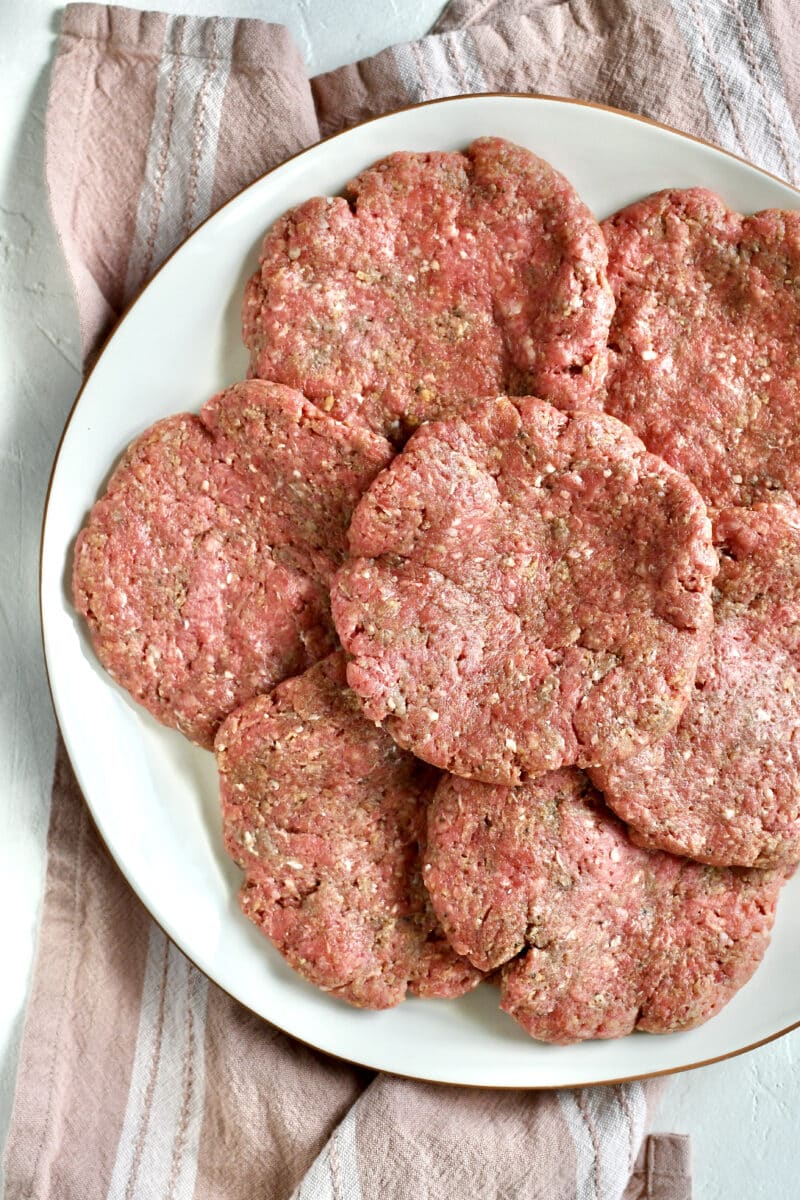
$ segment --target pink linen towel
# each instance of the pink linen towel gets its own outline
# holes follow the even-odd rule
[[[504,1198],[685,1200],[691,1193],[686,1138],[644,1135],[660,1087],[656,1081],[552,1093],[466,1091],[377,1076],[318,1054],[247,1013],[192,967],[149,918],[101,847],[60,747],[53,790],[46,894],[5,1167],[7,1200],[151,1200],[156,1197],[237,1200],[331,1200]],[[430,36],[310,81],[285,29],[254,21],[176,17],[89,4],[67,7],[53,69],[47,121],[47,175],[53,216],[78,297],[84,357],[89,362],[116,317],[175,245],[211,211],[255,177],[323,135],[409,103],[457,93],[500,90],[548,92],[604,102],[665,121],[722,144],[792,181],[797,180],[800,57],[792,31],[791,0],[671,0],[655,6],[643,0],[452,0]]]

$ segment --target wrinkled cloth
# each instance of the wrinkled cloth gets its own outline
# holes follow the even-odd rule
[[[661,1086],[655,1081],[553,1092],[464,1090],[375,1075],[308,1048],[244,1010],[193,967],[152,921],[102,847],[60,746],[52,795],[46,891],[5,1167],[7,1200],[136,1200],[156,1197],[237,1200],[507,1197],[516,1200],[685,1200],[691,1195],[688,1138],[645,1134]],[[322,136],[410,103],[466,92],[513,91],[548,93],[601,102],[660,120],[720,145],[795,183],[800,173],[800,54],[790,0],[563,0],[451,0],[430,36],[310,80],[286,29],[256,21],[169,16],[90,4],[67,7],[53,67],[47,121],[47,175],[53,218],[76,290],[85,363],[90,363],[116,318],[180,240],[218,206],[257,176]]]

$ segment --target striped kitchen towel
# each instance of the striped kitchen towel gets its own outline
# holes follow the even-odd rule
[[[654,1082],[550,1093],[464,1091],[372,1075],[310,1050],[244,1011],[196,970],[149,919],[100,844],[60,747],[52,797],[46,893],[5,1166],[7,1200],[180,1200],[242,1200],[511,1197],[682,1200],[690,1195],[686,1138],[645,1136],[659,1086]],[[76,290],[85,360],[89,361],[114,320],[173,247],[212,210],[262,172],[325,134],[411,102],[464,92],[537,91],[597,100],[665,121],[725,146],[791,181],[798,180],[800,57],[789,0],[451,0],[430,36],[310,81],[285,29],[254,21],[176,17],[89,4],[67,7],[53,67],[47,122],[47,175],[54,221]]]

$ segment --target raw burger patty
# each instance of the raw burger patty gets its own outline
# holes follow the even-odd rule
[[[688,475],[711,506],[747,505],[786,490],[797,499],[800,482],[800,212],[765,211],[746,218],[727,209],[719,197],[703,189],[665,191],[623,210],[602,225],[609,247],[609,277],[618,303],[609,338],[612,349],[605,408],[632,427],[651,450]]]
[[[700,661],[693,696],[675,731],[618,765],[591,773],[613,809],[638,832],[637,841],[717,865],[770,866],[793,864],[800,860],[800,514],[793,506],[761,505],[760,510],[732,509],[723,511],[715,526],[721,555],[714,593],[715,625],[710,644]]]
[[[589,1038],[614,1038],[634,1031],[667,1032],[697,1026],[717,1012],[750,977],[766,950],[782,875],[778,872],[719,870],[635,846],[581,771],[560,770],[512,790],[449,777],[441,781],[430,810],[425,880],[435,908],[453,946],[485,971],[503,964],[501,1005],[536,1039],[564,1043]]]
[[[197,416],[184,413],[157,423],[133,443],[114,472],[104,497],[96,504],[76,543],[73,581],[74,603],[87,622],[101,664],[162,723],[176,727],[200,745],[211,747],[219,723],[233,708],[328,654],[336,643],[329,613],[328,584],[345,551],[345,530],[361,492],[391,457],[390,445],[379,437],[337,423],[289,388],[258,382],[236,385],[211,399]]]
[[[697,663],[711,630],[711,580],[717,564],[705,509],[693,485],[654,456],[621,423],[601,414],[566,415],[540,400],[502,398],[481,403],[462,417],[423,426],[372,485],[356,509],[349,534],[352,558],[335,577],[331,605],[339,637],[351,657],[347,676],[370,719],[382,721],[397,742],[438,767],[485,781],[511,783],[566,765],[617,761],[675,726],[691,692]]]
[[[407,990],[425,996],[455,997],[477,985],[482,974],[451,950],[435,918],[421,879],[421,859],[428,805],[438,774],[397,748],[387,734],[362,718],[356,698],[346,688],[344,658],[339,652],[231,714],[216,738],[226,847],[247,876],[240,897],[243,911],[270,939],[294,969],[316,985],[362,1007],[385,1008],[401,1002]]]
[[[315,198],[286,214],[265,236],[259,268],[247,286],[243,310],[243,336],[251,356],[251,374],[292,385],[341,418],[401,440],[422,421],[461,407],[462,397],[536,393],[557,402],[597,408],[607,361],[606,340],[613,304],[605,273],[607,252],[598,224],[565,178],[528,151],[498,138],[481,138],[465,153],[397,153],[368,169],[348,186],[345,198]]]

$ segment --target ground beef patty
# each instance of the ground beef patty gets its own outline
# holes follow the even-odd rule
[[[582,773],[573,769],[551,773],[514,790],[449,777],[441,781],[430,809],[425,880],[436,911],[454,948],[488,971],[503,964],[501,1005],[535,1038],[558,1043],[623,1036],[635,1029],[666,1032],[697,1026],[718,1011],[751,976],[766,950],[782,876],[780,872],[719,870],[635,846]]]
[[[715,531],[720,550],[720,570],[715,582],[715,626],[709,646],[701,660],[692,697],[675,731],[618,765],[591,773],[613,809],[636,830],[636,841],[717,865],[770,866],[792,864],[800,860],[800,514],[793,506],[761,505],[758,510],[726,509],[718,518]]]
[[[76,608],[86,618],[97,655],[110,674],[160,721],[176,728],[201,745],[210,747],[220,721],[234,708],[329,653],[336,643],[329,613],[328,583],[344,555],[346,528],[358,496],[391,457],[391,446],[380,437],[337,423],[289,388],[258,382],[236,385],[207,402],[199,416],[184,413],[159,422],[134,442],[123,457],[76,543],[73,586]]]
[[[596,407],[607,364],[606,339],[613,303],[605,274],[607,252],[599,226],[566,179],[528,151],[498,138],[481,138],[465,153],[398,153],[373,166],[348,185],[345,198],[316,198],[289,212],[267,233],[258,270],[247,286],[243,309],[243,336],[251,356],[251,374],[296,386],[334,415],[401,440],[422,421],[461,407],[462,397],[536,393],[559,403]]]
[[[649,453],[626,427],[603,414],[566,415],[537,399],[481,401],[462,417],[423,426],[366,493],[355,512],[348,539],[353,557],[334,578],[331,607],[339,636],[351,657],[347,680],[361,698],[367,717],[382,722],[401,746],[459,775],[508,784],[566,765],[613,762],[673,728],[685,707],[711,627],[711,580],[717,564],[706,510],[691,483]]]
[[[652,451],[689,475],[710,506],[747,505],[786,490],[796,498],[800,489],[800,250],[800,212],[764,211],[748,218],[729,211],[718,196],[703,189],[663,191],[623,210],[602,225],[609,245],[609,277],[618,303],[609,338],[612,349],[605,408],[632,427]]]
[[[344,657],[339,652],[233,713],[222,726],[216,739],[226,848],[247,876],[241,894],[242,910],[270,939],[293,968],[316,985],[358,1006],[383,1009],[401,1002],[407,990],[425,996],[449,997],[461,994],[478,984],[482,974],[451,950],[435,917],[421,879],[420,851],[424,844],[427,808],[438,774],[398,748],[386,734],[363,718],[356,697],[346,688]]]

